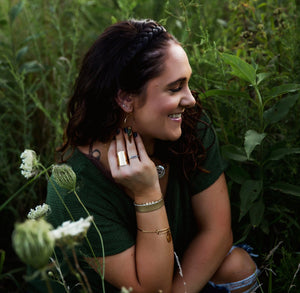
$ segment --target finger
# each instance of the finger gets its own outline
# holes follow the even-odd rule
[[[109,146],[108,151],[108,161],[111,172],[113,177],[115,176],[114,172],[119,169],[118,162],[116,154],[116,140],[112,140],[112,141]]]
[[[125,140],[128,157],[130,163],[134,163],[134,161],[138,162],[139,160],[139,154],[135,144],[135,139],[134,141],[132,129],[133,128],[129,127],[124,129],[124,138]]]
[[[124,138],[124,134],[122,130],[118,129],[116,136],[116,153],[120,151],[126,151],[126,147]]]
[[[136,133],[134,133],[134,137],[136,148],[137,150],[141,161],[146,160],[144,161],[149,160],[150,160],[150,159],[147,153],[143,142],[141,136]]]

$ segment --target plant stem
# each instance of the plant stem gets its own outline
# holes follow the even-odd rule
[[[105,266],[105,255],[103,239],[101,234],[95,222],[94,223],[94,219],[92,219],[93,226],[94,226],[99,236],[101,244],[102,252],[103,261],[102,264],[102,274],[99,269],[99,271],[100,277],[101,275],[103,289],[104,291],[102,292],[105,292],[104,285]],[[91,216],[89,212],[84,205],[76,191],[75,189],[74,192],[74,193],[77,199],[82,206],[86,212],[88,216]]]
[[[74,247],[72,247],[72,251],[73,257],[75,264],[76,269],[77,269],[83,278],[85,283],[87,287],[88,292],[91,293],[92,293],[92,292],[89,281],[88,280],[85,273],[82,270],[78,262],[77,256],[75,251]]]
[[[263,104],[261,95],[259,90],[257,86],[255,85],[253,85],[258,98],[258,103],[259,117],[260,125],[259,123],[260,132],[263,132],[264,131],[263,110]]]
[[[42,273],[42,278],[45,280],[48,292],[51,293],[53,293],[49,280],[45,270],[43,270]]]
[[[44,166],[43,169],[45,169],[41,172],[39,174],[29,181],[24,185],[17,191],[4,202],[0,207],[0,211],[4,209],[7,204],[11,201],[22,191],[28,186],[32,183],[42,175],[48,171],[51,166],[47,168],[47,170]]]

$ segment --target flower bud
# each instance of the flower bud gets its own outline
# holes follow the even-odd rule
[[[52,169],[52,174],[54,179],[59,186],[66,189],[71,191],[76,189],[76,175],[72,168],[69,165],[65,164],[61,164],[59,165],[54,165]]]
[[[52,228],[52,225],[42,219],[38,220],[34,220],[28,219],[23,223],[15,224],[15,229],[12,236],[12,242],[14,249],[16,253],[23,262],[31,266],[36,269],[40,269],[44,267],[48,264],[49,259],[53,252],[55,242],[53,238],[49,232]]]

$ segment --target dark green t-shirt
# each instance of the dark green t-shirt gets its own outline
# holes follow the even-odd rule
[[[101,233],[104,243],[104,252],[106,256],[117,254],[135,245],[137,228],[136,223],[136,215],[132,199],[116,184],[110,179],[83,154],[76,149],[68,163],[73,169],[77,177],[77,192],[86,208],[93,217],[95,222]],[[165,200],[165,204],[176,254],[181,258],[183,253],[194,236],[196,232],[191,203],[191,196],[207,188],[216,181],[226,167],[220,156],[217,139],[212,127],[207,128],[204,124],[198,126],[200,137],[204,147],[208,148],[207,157],[202,167],[209,172],[194,172],[188,180],[183,176],[181,171],[175,163],[170,163],[169,176]],[[57,194],[57,190],[68,207],[74,219],[77,220],[82,217],[88,216],[74,194],[57,186],[51,177],[48,187],[47,202],[50,206],[52,211],[49,220],[55,228],[71,218]],[[87,235],[96,256],[102,256],[102,246],[96,230],[91,226]],[[100,292],[101,286],[100,277],[84,263],[81,263],[95,292]],[[79,254],[92,257],[91,249],[84,240],[78,248]],[[106,292],[119,292],[119,290],[106,283]],[[127,269],[120,266],[120,270]]]

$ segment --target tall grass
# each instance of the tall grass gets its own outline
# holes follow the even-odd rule
[[[222,53],[228,53],[238,56],[250,64],[258,66],[255,74],[264,73],[264,80],[258,85],[262,96],[266,98],[274,87],[300,83],[299,57],[300,47],[299,8],[294,0],[285,1],[275,0],[256,1],[186,0],[175,1],[135,0],[94,1],[80,0],[22,1],[1,0],[0,5],[0,182],[1,197],[0,201],[1,231],[8,231],[1,238],[1,245],[6,255],[3,267],[0,266],[0,278],[7,280],[4,286],[17,289],[23,281],[12,270],[22,267],[10,248],[10,236],[14,222],[22,220],[30,208],[44,201],[46,181],[35,182],[12,197],[25,183],[19,172],[20,154],[26,147],[36,150],[45,165],[50,165],[54,158],[54,149],[61,143],[64,125],[66,121],[66,104],[74,83],[82,55],[106,26],[118,20],[129,18],[154,18],[166,26],[182,43],[188,53],[193,71],[190,87],[199,91],[203,105],[211,113],[224,151],[231,145],[236,149],[243,149],[246,130],[252,129],[268,133],[267,140],[252,152],[259,163],[276,149],[300,148],[299,99],[295,98],[291,106],[272,108],[279,103],[297,93],[295,85],[293,93],[284,90],[264,104],[263,112],[271,109],[286,113],[277,121],[260,128],[258,109],[253,102],[257,99],[257,93],[251,83],[229,73],[233,70],[224,60]],[[266,268],[262,278],[265,292],[294,292],[300,287],[298,278],[294,278],[299,262],[299,192],[295,189],[289,193],[283,188],[269,188],[273,183],[284,182],[294,186],[299,185],[299,155],[292,153],[269,163],[263,170],[263,192],[255,200],[262,200],[264,207],[263,213],[257,208],[253,208],[252,217],[248,211],[241,218],[241,187],[247,176],[257,180],[257,166],[251,160],[239,161],[229,157],[230,165],[227,174],[232,203],[233,225],[237,241],[245,241],[253,245],[261,255],[260,262]],[[265,264],[263,258],[282,240],[281,248],[275,251]],[[251,208],[256,203],[250,199]]]

